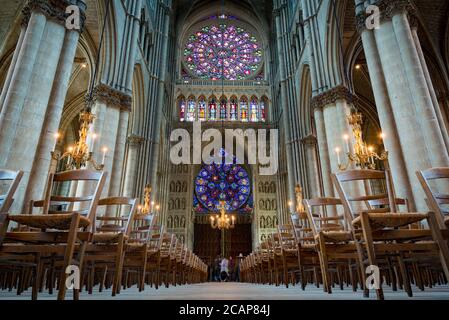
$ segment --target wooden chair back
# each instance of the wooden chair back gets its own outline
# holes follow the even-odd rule
[[[305,199],[303,201],[306,213],[314,236],[318,235],[319,231],[345,231],[348,229],[346,221],[344,215],[330,216],[327,214],[328,210],[327,211],[328,207],[336,207],[335,212],[338,212],[338,207],[343,205],[341,200],[337,198],[318,198],[314,199],[309,200]]]
[[[294,235],[297,243],[302,244],[309,243],[313,243],[313,236],[311,227],[307,217],[307,215],[304,211],[300,213],[293,213],[290,215],[291,223],[292,226],[294,231]]]
[[[158,218],[156,214],[140,214],[136,213],[133,217],[131,224],[131,230],[129,236],[129,241],[137,243],[149,243],[153,241],[153,237],[156,241],[160,235],[160,228],[157,224]]]
[[[13,197],[16,190],[23,176],[23,171],[0,170],[0,181],[7,191],[4,194],[0,195],[0,214],[7,213],[9,210],[14,200]]]
[[[100,199],[98,203],[98,207],[105,207],[110,210],[115,209],[117,213],[113,216],[109,215],[105,215],[101,216],[98,213],[96,216],[96,222],[94,226],[93,232],[100,233],[122,233],[129,237],[131,230],[131,222],[135,213],[136,209],[136,199],[132,198],[124,197],[110,197],[108,198]],[[104,212],[108,212],[105,209]]]
[[[440,190],[444,188],[438,185],[438,183],[447,182],[449,178],[449,167],[443,168],[433,168],[426,170],[420,171],[416,173],[418,178],[425,193],[427,198],[427,202],[431,210],[435,212],[438,220],[438,222],[441,228],[449,228],[449,190]]]
[[[104,186],[107,174],[106,172],[102,172],[86,170],[73,170],[49,175],[45,193],[44,200],[36,201],[32,201],[30,208],[30,213],[32,214],[33,208],[42,208],[42,214],[56,214],[73,213],[77,212],[84,216],[91,221],[95,221],[96,212],[100,196]],[[91,185],[92,188],[86,188],[94,191],[90,192],[90,194],[81,196],[74,196],[58,195],[58,189],[59,185],[68,182],[84,182]],[[87,230],[91,232],[95,224],[91,223]],[[78,205],[81,209],[74,209],[74,205]]]
[[[352,229],[352,220],[358,216],[360,212],[379,213],[391,213],[398,212],[398,208],[389,170],[384,171],[370,170],[349,170],[347,171],[332,174],[332,180],[336,188],[343,205],[348,227]],[[349,194],[347,183],[356,183],[358,182],[363,182],[365,189],[365,194],[359,195]],[[386,186],[386,193],[380,193],[374,194],[368,187],[373,180],[379,180],[384,182]],[[376,201],[380,201],[388,206],[382,206],[377,208],[369,204],[371,203],[376,203]]]

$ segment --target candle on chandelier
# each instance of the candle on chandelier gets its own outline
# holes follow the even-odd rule
[[[58,143],[58,141],[60,137],[60,133],[58,132],[57,131],[54,135],[55,141],[55,146],[54,150],[56,150],[56,147]]]
[[[337,154],[337,158],[338,164],[339,165],[341,164],[340,153],[341,151],[339,147],[338,146],[335,150],[336,154]]]
[[[344,134],[343,137],[344,141],[345,139],[346,151],[347,153],[351,153],[350,152],[349,140],[350,138],[348,134]]]
[[[290,199],[290,201],[288,201],[288,205],[291,211],[292,210],[293,212],[293,203]]]
[[[380,137],[382,140],[384,144],[385,152],[389,152],[388,151],[385,145],[386,134],[382,133],[380,133]]]
[[[374,163],[374,148],[373,146],[369,146],[368,149],[370,157],[370,160],[373,165]]]
[[[106,147],[103,148],[103,152],[102,165],[103,165],[105,164],[106,152],[107,154],[108,148]]]
[[[72,153],[74,149],[71,145],[70,148],[69,146],[67,150],[68,152],[68,158],[67,163],[70,164],[71,162],[71,153]]]

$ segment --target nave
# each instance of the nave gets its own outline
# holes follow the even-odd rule
[[[287,288],[242,283],[210,283],[190,285],[179,287],[161,288],[157,290],[147,287],[143,293],[138,291],[136,287],[123,290],[119,297],[111,297],[110,290],[100,293],[96,289],[91,296],[84,292],[80,293],[80,300],[193,300],[283,300],[360,300],[365,299],[360,295],[354,294],[351,288],[347,288],[343,291],[338,290],[332,295],[325,294],[322,289],[312,286],[305,291],[303,291],[297,286]],[[425,292],[418,292],[413,298],[409,298],[403,293],[386,290],[385,295],[387,300],[449,300],[449,286],[437,286]],[[30,292],[24,292],[21,296],[17,296],[14,292],[0,291],[0,299],[9,300],[30,300]],[[44,293],[39,299],[46,300],[54,300],[53,296]],[[373,295],[370,300],[376,299]]]

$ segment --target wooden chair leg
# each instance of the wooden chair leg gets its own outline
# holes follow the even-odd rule
[[[320,249],[319,254],[319,255],[321,259],[322,270],[323,285],[326,289],[327,293],[331,294],[333,292],[332,291],[329,274],[328,265],[327,251],[326,250],[325,241],[323,236],[320,232],[319,238],[318,240]]]
[[[429,226],[432,233],[433,240],[435,241],[439,248],[439,253],[440,259],[446,279],[449,279],[449,248],[446,241],[443,238],[434,212],[429,212],[427,221],[428,221]]]
[[[401,274],[402,278],[403,286],[406,292],[409,297],[412,297],[413,295],[408,274],[406,266],[401,256],[399,255],[397,258],[398,264]]]
[[[79,212],[72,215],[72,219],[69,232],[68,233],[67,243],[65,252],[64,261],[59,281],[58,300],[64,300],[66,291],[66,269],[72,262],[75,247],[75,243],[77,238],[77,229],[79,224],[80,216]]]
[[[365,243],[367,253],[369,262],[371,266],[377,266],[376,258],[375,256],[374,243],[372,237],[372,233],[368,214],[364,212],[360,214],[362,226]],[[382,291],[381,283],[378,283],[379,287],[376,291],[377,296],[378,300],[384,300],[383,289]]]

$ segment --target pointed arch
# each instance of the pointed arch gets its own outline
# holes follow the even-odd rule
[[[220,98],[220,109],[219,116],[220,120],[227,120],[228,116],[228,106],[227,108],[228,102],[227,97],[224,95],[223,94]]]
[[[258,122],[259,120],[259,100],[257,97],[253,95],[250,100],[249,115],[249,120],[252,122]]]
[[[180,95],[179,97],[178,95],[177,102],[179,118],[180,121],[183,122],[186,120],[186,100],[184,96],[185,95]]]
[[[198,120],[201,121],[206,121],[207,117],[207,106],[206,99],[204,95],[200,95],[198,99]]]
[[[211,95],[209,98],[208,108],[208,112],[209,116],[208,120],[212,120],[213,121],[217,120],[218,116],[217,105],[217,99],[215,95]]]
[[[248,99],[245,95],[240,98],[239,115],[239,119],[243,122],[248,122]]]
[[[232,95],[230,99],[230,103],[229,110],[230,108],[229,114],[229,118],[231,121],[235,121],[238,120],[238,111],[239,109],[238,104],[238,100],[237,96],[233,95]]]
[[[196,101],[195,96],[191,95],[188,98],[187,102],[186,111],[186,121],[192,122],[196,120],[196,112],[197,114],[196,105]]]

